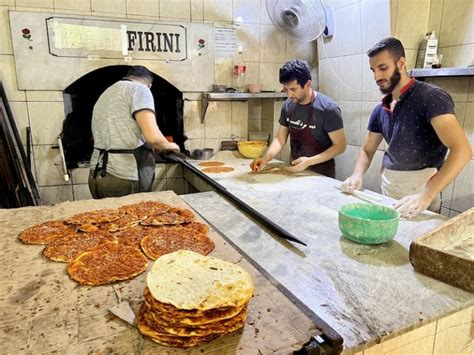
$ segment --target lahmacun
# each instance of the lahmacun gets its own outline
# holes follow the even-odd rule
[[[105,223],[112,222],[120,218],[124,213],[116,209],[101,209],[99,210],[95,210],[77,214],[63,220],[68,224],[76,225],[93,224],[100,224]]]
[[[143,225],[161,226],[162,225],[174,225],[193,222],[195,218],[193,212],[187,209],[179,208],[174,208],[169,211],[165,213],[160,214],[151,216],[140,222]]]
[[[35,225],[24,230],[19,234],[19,238],[23,243],[30,244],[47,244],[51,242],[56,239],[66,235],[75,233],[77,229],[73,226],[68,225],[61,221],[48,221],[43,223]]]
[[[167,254],[183,249],[193,251],[203,255],[208,255],[213,250],[215,246],[212,240],[204,234],[192,229],[178,226],[168,227],[155,228],[153,232],[144,237],[141,242],[142,249],[144,252],[150,259],[155,260],[161,256]]]
[[[107,233],[102,232],[84,233],[79,232],[74,234],[64,236],[53,241],[46,246],[43,251],[43,255],[49,259],[54,261],[69,262],[79,255],[85,252],[93,249],[105,243],[117,243],[117,238]]]
[[[91,286],[106,284],[118,281],[130,279],[145,271],[148,261],[144,254],[135,248],[118,243],[106,243],[90,251],[81,254],[69,263],[67,271],[71,278],[81,284],[86,285],[93,285]]]
[[[119,210],[125,213],[136,217],[141,220],[146,218],[152,215],[157,215],[168,212],[172,209],[172,206],[161,202],[155,201],[143,201],[137,203],[126,205],[119,207]]]

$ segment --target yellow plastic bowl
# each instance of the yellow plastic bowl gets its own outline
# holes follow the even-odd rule
[[[239,142],[238,145],[238,149],[241,154],[245,157],[255,159],[253,158],[261,157],[265,152],[267,148],[267,142],[263,141],[245,141],[243,142]]]

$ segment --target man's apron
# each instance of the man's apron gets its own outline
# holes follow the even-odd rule
[[[384,168],[382,173],[381,186],[381,193],[398,200],[406,196],[418,193],[425,187],[427,182],[439,171],[435,168],[427,168],[415,171],[401,171],[386,169]],[[441,204],[441,197],[439,193],[438,196],[433,201],[428,208],[431,211],[438,213],[440,212]]]
[[[139,180],[139,192],[150,192],[155,178],[155,166],[156,162],[152,153],[154,149],[148,144],[146,143],[134,149],[112,149],[108,150],[97,148],[93,148],[99,150],[99,157],[93,175],[95,179],[99,172],[102,177],[106,177],[106,171],[108,160],[108,154],[133,154],[136,160]],[[99,168],[99,163],[102,156],[102,164]]]
[[[319,154],[324,151],[315,139],[309,126],[312,122],[314,109],[313,104],[316,97],[313,91],[313,95],[310,106],[308,111],[307,124],[305,128],[301,129],[291,127],[291,122],[289,129],[291,153],[291,161],[295,160],[301,157],[311,157]],[[310,166],[307,168],[314,172],[330,177],[335,178],[335,163],[334,158],[323,163]],[[289,113],[289,119],[292,121],[297,104],[293,104]]]

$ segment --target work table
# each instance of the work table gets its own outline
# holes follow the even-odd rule
[[[343,237],[338,227],[338,210],[344,203],[363,202],[355,197],[342,193],[334,187],[340,185],[340,181],[310,173],[305,173],[294,176],[279,174],[258,174],[251,172],[248,166],[251,160],[237,158],[228,153],[211,159],[223,161],[235,169],[232,173],[207,174],[240,199],[306,243],[307,247],[288,242],[268,233],[256,222],[214,191],[182,196],[187,202],[232,243],[277,282],[305,308],[325,321],[343,337],[345,350],[359,351],[379,342],[392,338],[451,314],[474,305],[474,297],[470,293],[415,272],[408,258],[409,245],[417,237],[441,224],[447,218],[430,212],[424,212],[413,220],[401,219],[397,234],[392,242],[373,246],[356,244]],[[394,201],[389,198],[373,193],[385,205]],[[185,171],[185,178],[192,183],[196,178]],[[199,169],[198,161],[190,161]]]

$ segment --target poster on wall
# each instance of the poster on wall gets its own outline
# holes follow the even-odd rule
[[[237,48],[237,40],[235,27],[227,26],[216,25],[214,28],[214,50],[215,58],[230,58],[234,56],[236,52]]]

